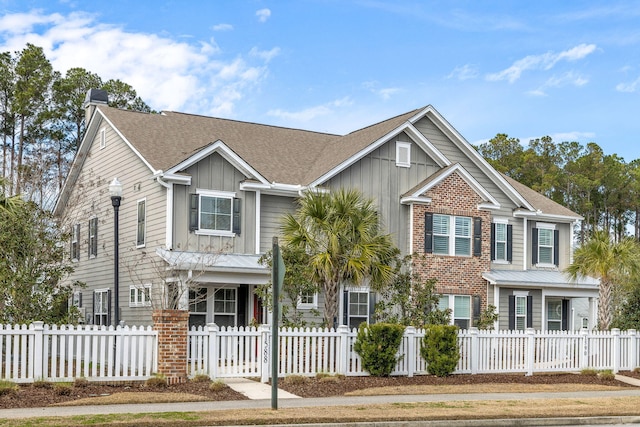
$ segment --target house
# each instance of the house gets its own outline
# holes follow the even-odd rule
[[[179,283],[192,283],[188,291],[177,295],[183,307],[189,307],[190,324],[246,325],[268,320],[255,288],[271,279],[268,271],[257,259],[271,247],[272,237],[278,235],[281,216],[295,209],[295,200],[304,190],[355,187],[376,201],[384,224],[403,253],[417,255],[414,267],[424,278],[436,278],[442,306],[452,309],[453,322],[466,329],[488,304],[495,304],[500,315],[497,328],[573,329],[594,326],[598,282],[587,278],[572,283],[562,272],[572,259],[572,229],[580,216],[494,170],[432,106],[417,109],[342,136],[175,112],[151,114],[108,108],[104,91],[90,90],[86,98],[87,130],[54,211],[71,232],[70,253],[76,268],[71,280],[87,284],[75,293],[74,303],[82,309],[87,323],[112,324],[115,305],[113,291],[117,270],[120,318],[128,324],[149,324],[151,309],[167,300],[157,292],[174,291]],[[370,319],[375,298],[367,287],[345,287],[340,303],[341,322],[353,326]],[[114,260],[115,227],[114,214],[107,188],[115,177],[124,185],[118,220],[118,263]],[[323,295],[304,295],[298,304],[301,309],[322,307]]]

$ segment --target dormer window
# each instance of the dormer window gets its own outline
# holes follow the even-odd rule
[[[411,163],[411,143],[398,141],[396,143],[396,166],[409,168]]]

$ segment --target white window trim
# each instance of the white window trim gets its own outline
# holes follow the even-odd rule
[[[142,248],[146,247],[147,224],[146,217],[147,209],[146,198],[142,198],[144,199],[139,199],[136,204],[136,248]],[[139,211],[139,207],[140,203],[144,203],[144,230],[143,235],[144,241],[142,244],[138,244],[137,237],[138,230],[137,227],[139,223],[139,219],[138,217]]]
[[[554,253],[555,248],[554,247],[555,243],[556,242],[552,241],[551,250],[551,263],[546,263],[540,262],[540,237],[538,233],[538,242],[537,247],[538,255],[537,253],[538,258],[538,262],[536,265],[537,267],[554,268],[557,266],[553,262],[555,254]],[[538,229],[543,229],[548,230],[555,231],[556,225],[551,223],[547,223],[537,222],[535,227]],[[555,239],[554,233],[552,233],[552,239]],[[543,247],[548,247],[547,245]]]
[[[396,141],[396,166],[399,167],[409,168],[411,165],[411,143],[407,142],[400,141]],[[400,154],[406,149],[406,161]]]
[[[505,225],[505,239],[504,243],[505,243],[504,259],[497,259],[492,260],[493,263],[500,264],[511,264],[508,260],[507,250],[508,246],[508,238],[507,231],[509,223],[508,219],[504,218],[493,218],[493,224],[500,224]],[[495,256],[497,257],[497,245],[498,241],[497,236],[497,226],[496,228],[495,243],[496,247],[493,248]]]
[[[199,197],[198,202],[198,228],[194,233],[198,235],[210,235],[217,236],[234,237],[236,233],[233,233],[233,205],[236,194],[235,192],[218,191],[201,189],[196,189],[196,193]],[[226,198],[231,200],[231,211],[230,230],[228,231],[205,229],[201,228],[201,217],[202,197]]]
[[[72,225],[71,248],[71,262],[78,262],[80,258],[80,243],[79,238],[81,225],[79,223]]]
[[[435,252],[435,244],[433,253],[436,255],[446,256],[469,257],[473,256],[473,218],[468,216],[461,215],[435,214],[435,215],[448,217],[449,221],[448,235],[437,234],[433,230],[433,236],[447,236],[449,241],[447,254],[439,253]],[[456,237],[455,230],[455,218],[465,218],[470,220],[470,228],[469,226],[470,233],[468,237],[469,243],[469,249],[470,249],[468,254],[455,254],[455,247]],[[459,236],[462,238],[463,236]]]
[[[451,310],[450,322],[449,323],[450,325],[454,325],[456,319],[467,320],[470,328],[473,322],[473,312],[472,314],[473,306],[473,299],[471,295],[461,294],[441,294],[439,297],[440,301],[445,298],[447,299],[447,308]],[[468,317],[455,317],[455,297],[465,297],[469,298],[469,310]]]
[[[97,242],[98,237],[97,232],[97,217],[93,217],[89,220],[88,235],[88,245],[89,259],[93,259],[97,257]],[[91,225],[92,221],[96,221],[96,227],[95,234],[92,240],[91,229]],[[97,241],[96,242],[95,246],[96,248],[96,253],[92,253],[92,250],[94,246],[93,244],[93,240]]]
[[[145,284],[140,286],[132,285],[129,286],[129,307],[147,307],[151,306],[151,284]],[[131,292],[134,291],[134,302],[131,301]],[[145,294],[150,298],[147,300],[145,300],[144,295]],[[140,294],[143,294],[142,300],[140,303]]]
[[[103,297],[108,298],[109,296],[109,289],[107,288],[94,289],[93,302],[93,323],[96,324],[96,316],[105,316],[108,323],[110,315],[109,310],[109,301],[106,301],[106,312],[98,312],[96,309],[96,304],[95,294],[103,294]],[[103,325],[108,326],[108,324],[106,323]]]
[[[302,303],[301,301],[301,297],[298,297],[297,305],[297,309],[302,310],[306,310],[317,309],[318,307],[318,294],[316,291],[313,295],[313,302],[311,303]]]
[[[214,323],[216,316],[225,316],[234,318],[233,319],[232,325],[237,325],[238,299],[238,287],[220,287],[214,288],[211,294],[211,315]],[[234,295],[234,299],[233,300],[235,309],[233,313],[216,311],[215,302],[216,304],[216,293],[219,291],[225,291],[228,290],[232,290]],[[225,299],[220,301],[226,302],[230,301]]]
[[[106,146],[106,128],[102,128],[100,131],[100,146],[99,144],[100,149],[104,149]]]

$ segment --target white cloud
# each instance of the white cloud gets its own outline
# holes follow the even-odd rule
[[[465,65],[457,67],[445,78],[450,79],[454,79],[463,80],[474,79],[478,77],[479,73],[477,67],[469,64],[465,64]]]
[[[71,67],[81,67],[97,74],[105,80],[118,79],[130,84],[144,101],[157,110],[176,110],[196,112],[203,114],[232,114],[236,103],[261,82],[267,72],[266,63],[279,53],[279,48],[265,51],[252,51],[245,55],[238,55],[232,59],[219,59],[221,50],[213,40],[188,43],[152,34],[127,32],[121,27],[97,23],[95,16],[84,13],[74,13],[64,16],[58,14],[44,15],[38,11],[25,14],[6,14],[0,18],[0,51],[15,51],[23,49],[28,42],[41,46],[54,68],[64,74]]]
[[[402,89],[397,87],[379,88],[379,82],[375,81],[369,81],[362,84],[363,87],[384,100],[388,100],[394,95],[403,91]]]
[[[276,47],[272,49],[267,51],[259,50],[259,49],[255,47],[250,50],[249,54],[252,56],[257,57],[262,59],[266,62],[269,62],[280,53],[280,48]]]
[[[579,87],[583,86],[587,84],[589,80],[585,77],[574,72],[570,71],[558,76],[553,76],[546,81],[545,81],[543,85],[536,89],[528,92],[530,95],[539,96],[547,96],[546,90],[550,88],[558,88],[566,86],[572,86]]]
[[[269,9],[265,8],[257,11],[256,10],[256,15],[258,18],[259,22],[261,22],[263,23],[267,21],[271,15],[271,11]]]
[[[621,92],[632,93],[637,92],[640,88],[640,77],[631,82],[621,83],[620,83],[615,87],[617,91]]]
[[[325,116],[334,113],[336,108],[348,107],[353,104],[350,98],[346,97],[344,98],[338,99],[325,104],[311,107],[298,111],[290,112],[278,109],[268,111],[268,115],[295,122],[309,122],[321,116]]]
[[[497,73],[489,74],[486,80],[494,81],[507,80],[512,83],[519,79],[524,71],[531,70],[548,70],[554,67],[560,61],[575,61],[583,58],[596,51],[596,44],[581,44],[568,50],[557,53],[549,52],[539,55],[530,55],[513,63],[513,65],[506,69]]]
[[[230,24],[223,23],[215,25],[211,28],[215,31],[230,31],[234,29],[234,27]]]

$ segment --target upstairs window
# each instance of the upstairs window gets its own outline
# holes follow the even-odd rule
[[[496,221],[491,224],[491,260],[498,262],[512,262],[512,225],[510,225],[505,221]]]
[[[559,232],[553,224],[538,223],[532,231],[532,264],[542,266],[559,266]]]
[[[137,230],[136,247],[144,247],[146,240],[146,200],[141,200],[137,202]]]
[[[89,258],[95,258],[97,255],[98,243],[97,245],[97,240],[98,218],[93,218],[89,220],[88,229],[88,252]]]
[[[411,143],[398,141],[396,143],[396,166],[409,168],[411,164]]]
[[[462,256],[480,256],[481,250],[481,218],[475,218],[460,216],[455,216],[427,213],[425,216],[425,253],[432,253],[441,255]]]
[[[235,198],[235,193],[204,190],[198,190],[197,194],[192,194],[190,200],[190,230],[195,231],[199,234],[208,234],[232,236],[240,233],[240,199]]]
[[[72,227],[70,253],[71,260],[76,261],[80,260],[80,224],[76,224]]]

